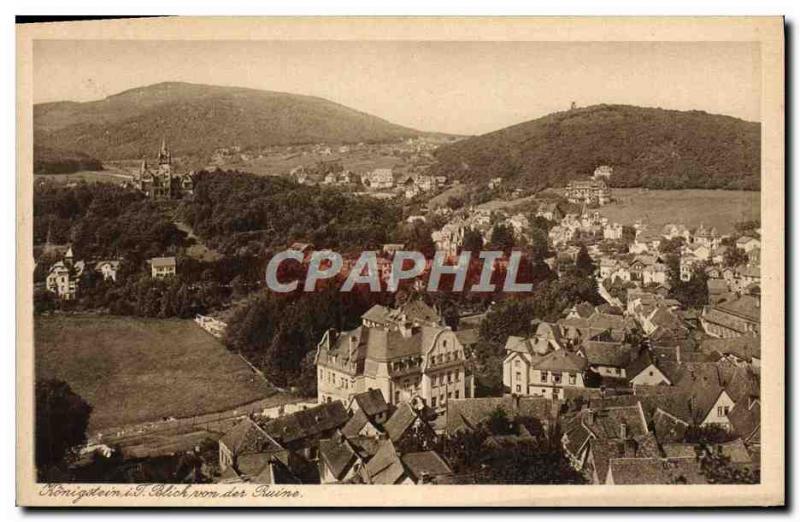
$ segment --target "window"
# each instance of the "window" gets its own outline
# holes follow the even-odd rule
[[[541,382],[547,382],[548,378],[548,372],[546,371],[542,371],[541,374]]]
[[[431,400],[431,404],[433,408],[436,408],[437,402],[437,397],[432,397]]]
[[[727,415],[730,409],[726,406],[719,406],[717,409],[717,415],[720,417]]]
[[[459,397],[459,392],[457,389],[454,393],[454,396],[457,400]]]
[[[521,385],[517,384],[516,387],[516,392],[521,392]]]
[[[400,393],[399,391],[395,391],[395,403],[399,403],[400,401]]]
[[[575,385],[576,383],[577,375],[575,374],[569,374],[569,384],[571,385]]]
[[[516,372],[516,380],[519,381],[521,380],[521,372]]]
[[[521,363],[519,359],[515,360],[515,367],[519,368]]]

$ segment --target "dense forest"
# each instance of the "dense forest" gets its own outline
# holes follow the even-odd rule
[[[678,111],[617,105],[598,105],[558,113],[446,146],[437,150],[434,173],[482,184],[495,177],[502,177],[512,186],[534,189],[564,186],[568,181],[589,176],[599,164],[612,166],[614,170],[610,185],[618,187],[644,187],[656,189],[680,189],[687,188],[760,190],[760,124],[698,111]]]
[[[35,174],[57,174],[72,173],[80,171],[98,171],[103,170],[103,164],[98,160],[80,152],[72,152],[39,146],[34,146],[34,165],[33,170]]]
[[[393,204],[350,195],[333,189],[300,185],[286,178],[257,176],[233,171],[201,172],[195,175],[195,197],[181,208],[181,217],[195,232],[220,251],[230,253],[245,248],[258,253],[270,248],[283,249],[295,241],[311,242],[318,248],[332,248],[344,253],[349,249],[375,249],[392,240],[391,235],[401,217],[401,209]]]
[[[34,244],[71,244],[77,255],[96,259],[124,257],[131,262],[139,262],[151,257],[174,254],[186,237],[171,221],[168,209],[146,199],[142,193],[115,185],[80,183],[70,187],[54,182],[40,182],[35,185],[33,206],[34,222],[33,232]]]
[[[216,148],[238,145],[244,148],[324,142],[330,143],[386,142],[423,134],[415,130],[396,125],[374,116],[316,97],[252,89],[171,82],[167,82],[133,89],[93,102],[55,102],[34,105],[34,140],[37,145],[81,151],[104,160],[147,157],[157,150],[162,136],[167,136],[174,155],[207,155]]]

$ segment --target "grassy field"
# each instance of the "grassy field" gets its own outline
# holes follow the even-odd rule
[[[315,153],[304,154],[300,153],[273,154],[258,158],[254,158],[248,161],[232,160],[225,164],[221,169],[236,169],[260,175],[282,175],[287,173],[295,167],[300,166],[310,167],[319,162],[338,162],[345,168],[357,173],[368,171],[378,168],[391,168],[397,166],[402,160],[396,157],[367,151],[352,151],[344,154],[336,153],[326,155]]]
[[[66,174],[36,174],[34,179],[46,179],[59,182],[68,183],[76,183],[80,181],[122,184],[122,183],[132,180],[132,171],[114,166],[106,165],[106,169],[101,171],[82,171]]]
[[[713,190],[663,190],[613,189],[614,202],[599,209],[600,214],[624,225],[629,225],[640,219],[648,225],[648,230],[658,231],[667,223],[681,223],[691,228],[702,224],[716,227],[719,232],[724,234],[732,232],[734,223],[745,220],[760,219],[760,192]]]
[[[62,378],[93,407],[89,431],[160,419],[172,416],[178,418],[226,410],[279,393],[257,376],[238,356],[227,351],[223,345],[189,320],[166,320],[96,316],[54,316],[36,318],[35,323],[35,363],[37,376]]]

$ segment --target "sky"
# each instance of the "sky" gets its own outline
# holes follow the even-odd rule
[[[570,108],[573,101],[579,106],[615,103],[725,114],[751,121],[760,121],[760,51],[757,43],[743,42],[537,42],[207,41],[37,40],[34,45],[34,102],[96,100],[132,88],[167,81],[237,86],[318,96],[408,127],[457,134],[480,134]]]

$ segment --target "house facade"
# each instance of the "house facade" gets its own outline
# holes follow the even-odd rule
[[[471,397],[473,393],[473,379],[468,367],[464,347],[453,330],[440,325],[441,321],[435,312],[424,304],[412,303],[400,309],[391,309],[376,305],[362,316],[362,326],[347,332],[327,331],[317,347],[316,362],[318,377],[318,399],[320,403],[338,400],[348,403],[353,396],[369,390],[379,390],[390,404],[397,405],[419,396],[434,410],[441,411],[445,409],[448,400]]]

